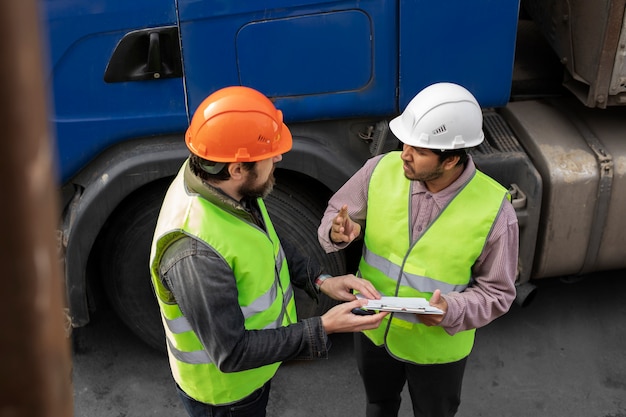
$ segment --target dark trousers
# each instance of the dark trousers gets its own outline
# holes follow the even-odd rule
[[[451,417],[455,415],[460,404],[462,383],[467,357],[454,363],[430,365],[416,365],[398,360],[389,355],[385,347],[376,347],[363,333],[355,333],[355,354],[358,366],[365,388],[367,400],[366,411],[366,417],[397,417],[401,401],[401,393],[407,381],[415,417]]]
[[[264,386],[255,391],[247,397],[235,403],[227,405],[219,406],[199,402],[189,396],[176,384],[178,393],[189,416],[194,417],[266,417],[266,409],[269,397],[270,387],[270,380]]]

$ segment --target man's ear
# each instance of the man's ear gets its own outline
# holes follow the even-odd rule
[[[452,169],[459,163],[460,159],[461,158],[457,155],[453,155],[455,156],[450,156],[445,159],[443,163],[444,168],[447,169]]]
[[[228,167],[229,174],[232,179],[238,180],[242,178],[243,174],[243,168],[241,163],[230,163]]]

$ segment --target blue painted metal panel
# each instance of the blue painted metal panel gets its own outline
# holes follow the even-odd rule
[[[41,0],[50,48],[50,84],[53,94],[53,119],[57,141],[62,182],[66,181],[105,148],[132,137],[185,131],[188,121],[187,105],[192,112],[207,95],[224,86],[244,84],[256,88],[271,97],[289,122],[360,117],[386,117],[396,115],[420,89],[433,82],[454,81],[464,85],[474,93],[483,107],[504,105],[509,100],[519,0],[449,0],[445,3],[420,0],[365,0],[361,1],[267,0],[246,2],[225,0]],[[103,80],[104,71],[115,47],[125,34],[133,30],[178,24],[180,29],[185,78],[107,84]]]
[[[519,0],[447,0],[443,2],[435,2],[428,0],[400,0],[400,108],[404,109],[417,92],[430,84],[441,81],[451,81],[465,86],[474,94],[482,107],[504,106],[510,97],[519,5]]]
[[[48,43],[50,66],[49,81],[53,98],[52,121],[56,138],[61,183],[65,182],[105,148],[128,138],[183,130],[187,124],[187,119],[182,78],[108,84],[102,79],[109,59],[117,44],[127,32],[143,28],[176,25],[175,0],[148,0],[118,1],[92,0],[72,1],[42,0],[41,4]]]
[[[396,32],[396,2],[381,0],[316,2],[312,1],[270,0],[251,2],[235,2],[208,0],[178,0],[180,24],[189,108],[192,112],[206,96],[217,89],[230,85],[248,85],[273,98],[277,106],[283,111],[287,122],[391,114],[396,111],[397,49]]]
[[[359,10],[348,10],[331,13],[326,13],[249,23],[239,30],[236,37],[236,49],[246,53],[238,53],[239,78],[242,84],[256,86],[271,96],[304,95],[320,94],[365,89],[372,76],[372,58],[371,25],[367,15]],[[280,47],[260,47],[259,39],[270,45],[280,45]],[[293,41],[289,43],[284,42],[287,33]]]

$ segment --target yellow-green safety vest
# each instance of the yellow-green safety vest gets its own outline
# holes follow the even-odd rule
[[[470,283],[472,266],[481,253],[504,199],[508,196],[507,190],[491,178],[478,171],[450,202],[417,241],[411,242],[411,181],[404,177],[400,152],[392,152],[380,159],[373,172],[368,186],[367,225],[365,230],[363,254],[359,266],[359,274],[370,281],[384,295],[389,296],[430,298],[435,289],[440,289],[443,294],[453,291],[462,292]],[[475,330],[462,331],[452,336],[439,326],[428,327],[420,323],[417,315],[409,313],[394,313],[386,317],[378,329],[363,332],[377,345],[385,345],[390,354],[399,359],[418,364],[436,364],[453,362],[468,356],[473,346]]]
[[[198,238],[217,251],[230,266],[234,274],[238,291],[238,301],[245,320],[245,329],[250,330],[278,328],[297,321],[294,298],[285,257],[277,235],[262,200],[257,199],[268,232],[253,224],[248,223],[215,205],[198,195],[188,192],[183,181],[184,165],[168,191],[159,216],[151,252],[151,277],[160,308],[165,331],[169,361],[174,379],[187,394],[198,401],[215,405],[232,403],[245,398],[273,377],[281,362],[238,372],[224,373],[212,362],[202,344],[178,306],[172,294],[162,283],[159,277],[159,264],[166,247],[181,237],[187,235]]]

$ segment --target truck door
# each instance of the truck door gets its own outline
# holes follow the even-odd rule
[[[370,115],[390,114],[397,110],[396,99],[397,62],[396,21],[396,2],[373,0],[357,2],[336,1],[330,2],[299,0],[270,0],[250,2],[218,2],[214,0],[178,0],[178,8],[188,104],[191,114],[203,99],[215,90],[230,85],[246,85],[257,89],[272,98],[285,115],[286,122]]]
[[[51,117],[55,128],[62,184],[68,180],[104,149],[131,138],[183,130],[187,123],[181,70],[175,67],[177,60],[175,56],[166,56],[166,50],[175,54],[179,47],[176,23],[175,0],[107,0],[77,1],[43,0],[41,4],[48,45],[50,66],[49,71],[54,103]],[[168,70],[164,71],[162,58]]]

